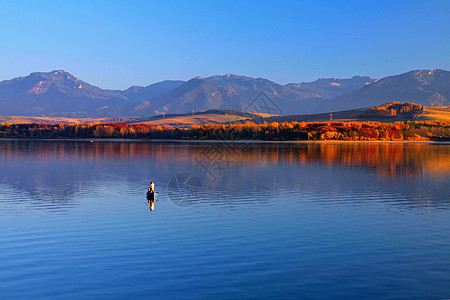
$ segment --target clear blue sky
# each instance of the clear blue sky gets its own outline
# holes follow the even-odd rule
[[[143,85],[166,79],[189,79],[197,75],[204,76],[230,73],[266,78],[282,83],[309,81],[322,77],[349,77],[355,75],[367,75],[378,77],[402,73],[414,69],[450,69],[450,1],[247,1],[33,1],[0,1],[0,80],[26,75],[31,72],[64,69],[81,79],[104,88],[124,89],[134,84]]]

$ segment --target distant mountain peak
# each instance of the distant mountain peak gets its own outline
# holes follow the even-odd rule
[[[222,81],[239,80],[255,80],[255,78],[250,77],[246,76],[229,73],[228,74],[222,75],[214,75],[207,78],[206,79],[214,81]]]
[[[50,73],[56,74],[54,75],[58,74],[69,73],[67,71],[63,70],[54,70]]]
[[[439,69],[434,70],[413,70],[402,74],[390,76],[378,79],[372,83],[352,92],[330,100],[326,108],[329,111],[343,110],[356,107],[355,103],[360,107],[369,107],[378,105],[392,101],[411,102],[427,106],[432,105],[448,105],[450,102],[450,72]]]
[[[62,92],[67,92],[70,90],[79,90],[88,87],[92,89],[100,89],[90,85],[82,81],[74,76],[68,72],[64,70],[54,70],[50,72],[36,72],[32,73],[24,79],[29,78],[29,83],[31,86],[28,91],[28,93],[33,94],[42,94],[52,89],[56,89]]]
[[[33,72],[28,75],[33,77],[38,76],[42,76],[55,77],[56,75],[60,76],[64,76],[68,75],[72,77],[75,77],[68,72],[64,70],[52,70],[54,71],[46,72]]]
[[[315,95],[323,100],[326,99],[331,99],[354,91],[370,83],[374,82],[374,79],[368,76],[354,76],[348,79],[338,78],[320,78],[314,81],[308,82],[296,83],[292,83],[285,85],[298,91],[309,93]]]
[[[322,81],[347,81],[360,79],[363,80],[374,80],[374,78],[369,77],[371,76],[356,75],[349,78],[330,77],[329,78],[321,77],[313,81],[307,82],[302,82],[305,83],[310,83]]]
[[[34,72],[24,77],[20,77],[0,82],[0,114],[16,115],[75,116],[90,116],[95,115],[96,108],[127,102],[127,98],[119,91],[104,90],[98,87],[89,84],[83,81],[64,70],[55,70],[48,72]]]

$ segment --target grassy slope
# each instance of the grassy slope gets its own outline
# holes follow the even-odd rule
[[[60,124],[58,123],[67,124],[94,123],[104,123],[123,122],[130,121],[137,118],[131,117],[109,118],[78,118],[56,117],[45,117],[23,116],[0,116],[0,123],[25,124],[37,123],[50,124]]]
[[[384,122],[407,121],[412,120],[412,117],[399,116],[379,118],[363,118],[363,111],[366,109],[357,109],[351,110],[337,112],[333,112],[332,121],[379,121]],[[294,121],[303,122],[330,121],[330,113],[324,113],[322,114],[300,115],[284,116],[280,116],[265,118],[266,122],[287,122]],[[417,117],[415,120],[430,120],[445,121],[450,120],[450,106],[429,106],[424,108],[424,114]]]
[[[191,125],[201,125],[213,123],[215,124],[226,123],[249,120],[248,118],[234,115],[208,114],[204,114],[202,115],[195,115],[175,116],[162,119],[140,122],[141,123],[155,125],[161,125],[179,127],[187,127]],[[412,118],[401,116],[382,118],[363,118],[362,116],[364,109],[357,109],[348,111],[334,112],[332,118],[335,121],[379,121],[385,122],[404,121],[412,120]],[[302,115],[282,116],[270,116],[263,119],[268,122],[280,122],[303,121],[307,122],[324,121],[330,121],[330,113],[325,113],[321,114]],[[418,117],[416,120],[450,120],[450,107],[424,107],[424,115]]]
[[[270,122],[289,122],[296,121],[300,122],[304,121],[305,122],[326,121],[330,121],[330,113],[320,113],[322,114],[298,115],[280,116],[276,116],[265,118],[265,121]],[[364,110],[365,109],[357,109],[355,110],[350,110],[337,112],[333,112],[332,120],[345,121],[357,120],[361,119],[361,116]]]
[[[203,114],[201,115],[195,115],[170,117],[161,119],[153,120],[149,121],[139,122],[139,124],[144,124],[165,126],[182,127],[187,127],[193,125],[215,124],[226,123],[244,120],[247,120],[248,118],[240,116],[232,115],[210,114]]]
[[[424,108],[425,115],[419,117],[417,120],[429,120],[446,121],[450,120],[450,106],[429,106]]]

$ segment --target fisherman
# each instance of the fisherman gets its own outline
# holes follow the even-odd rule
[[[155,186],[153,182],[151,180],[150,185],[148,191],[149,193],[154,194],[155,192]]]

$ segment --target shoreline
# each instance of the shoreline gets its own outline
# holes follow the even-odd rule
[[[109,139],[105,138],[88,138],[72,139],[68,138],[44,139],[14,138],[0,138],[0,142],[7,141],[31,141],[66,142],[112,142],[116,143],[121,142],[128,142],[167,143],[216,143],[257,144],[334,144],[350,144],[348,143],[357,144],[367,143],[378,144],[382,143],[395,144],[435,144],[450,145],[450,141],[385,141],[381,140],[367,141],[324,140],[310,140],[288,141],[260,140],[190,140],[168,139],[121,139],[113,138]]]

